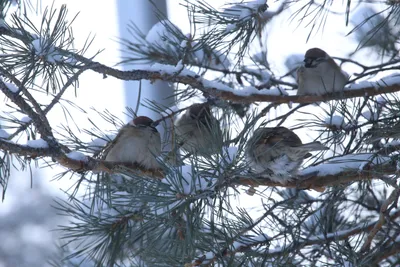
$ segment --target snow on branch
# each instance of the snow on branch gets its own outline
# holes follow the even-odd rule
[[[232,183],[244,185],[259,186],[259,185],[268,186],[280,186],[289,188],[308,189],[314,189],[319,191],[323,188],[327,186],[342,185],[354,181],[377,179],[381,177],[385,174],[394,174],[397,170],[397,163],[389,157],[384,157],[373,154],[366,153],[364,154],[353,154],[335,158],[325,163],[315,166],[307,168],[300,172],[297,177],[293,177],[292,181],[285,184],[277,183],[265,178],[255,177],[234,177]]]
[[[333,161],[303,170],[298,177],[293,177],[292,181],[285,184],[274,182],[264,177],[249,177],[241,176],[227,177],[224,183],[218,187],[237,185],[264,186],[280,186],[289,188],[310,189],[319,190],[324,187],[345,184],[354,181],[376,179],[385,174],[394,174],[397,170],[397,163],[388,157],[377,157],[373,154],[360,154],[358,155],[347,155],[352,157],[348,158],[344,157],[337,158]],[[83,155],[69,152],[68,156],[51,147],[41,146],[33,147],[25,145],[16,144],[9,141],[0,139],[0,149],[12,153],[33,158],[42,157],[50,157],[64,167],[76,172],[84,172],[88,171],[113,173],[119,171],[121,166],[140,172],[152,178],[161,179],[165,177],[163,170],[149,170],[144,168],[138,164],[132,163],[128,164],[123,162],[110,162],[93,158],[89,156],[84,157]]]
[[[64,56],[73,58],[78,62],[85,64],[83,68],[92,70],[101,74],[105,77],[109,75],[118,79],[134,81],[135,80],[149,80],[151,81],[160,80],[188,85],[201,91],[205,94],[217,98],[234,102],[244,103],[263,102],[286,103],[313,103],[323,101],[337,100],[357,97],[372,96],[400,91],[400,78],[392,76],[387,77],[375,82],[363,82],[359,84],[351,84],[342,92],[320,96],[289,96],[285,90],[280,88],[257,90],[259,89],[253,87],[241,88],[233,88],[219,82],[211,81],[205,79],[191,71],[177,66],[160,64],[155,64],[147,68],[127,71],[112,68],[78,54],[55,47],[54,51]],[[8,35],[19,39],[23,37],[14,35],[7,31],[5,32],[0,32],[0,34]],[[70,67],[81,68],[77,63]]]
[[[221,99],[242,103],[264,102],[285,103],[311,103],[323,101],[346,99],[357,97],[372,96],[400,91],[400,79],[395,79],[391,77],[387,80],[382,79],[383,83],[366,82],[361,84],[355,84],[345,88],[343,92],[336,93],[319,96],[296,96],[289,96],[285,90],[279,88],[259,90],[253,87],[237,88],[233,88],[219,82],[211,81],[205,79],[191,71],[186,69],[179,69],[175,66],[170,65],[156,64],[147,68],[138,70],[123,71],[109,67],[81,56],[76,55],[77,59],[87,65],[87,68],[104,75],[108,75],[123,80],[160,80],[188,85],[201,91],[205,94]]]
[[[25,145],[17,144],[7,140],[0,139],[0,150],[6,151],[12,154],[16,154],[19,156],[23,156],[35,159],[38,158],[50,157],[51,158],[62,166],[76,172],[86,172],[88,171],[113,173],[118,171],[122,167],[126,167],[132,170],[136,170],[145,175],[158,179],[164,176],[161,170],[148,170],[139,165],[134,163],[114,162],[110,162],[96,159],[74,151],[67,154],[62,153],[53,147],[47,146],[43,139],[34,140],[29,142]]]

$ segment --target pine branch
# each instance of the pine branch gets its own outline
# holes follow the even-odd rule
[[[49,157],[60,164],[62,166],[72,171],[81,173],[90,171],[95,172],[101,172],[114,173],[121,169],[121,167],[125,167],[129,169],[138,171],[144,175],[148,175],[156,179],[163,177],[161,170],[149,170],[144,168],[138,164],[133,163],[115,162],[110,162],[93,158],[88,156],[83,160],[78,160],[63,153],[54,147],[40,148],[31,147],[27,145],[16,144],[12,142],[0,139],[0,150],[8,151],[11,154],[16,154],[19,156],[24,156],[30,158],[42,158]]]
[[[399,189],[394,189],[388,198],[385,200],[380,209],[379,219],[374,226],[370,231],[366,240],[361,249],[361,251],[365,251],[369,249],[370,245],[378,231],[381,230],[382,227],[385,222],[386,216],[387,216],[389,211],[390,211],[389,206],[393,203],[397,203],[399,195]]]
[[[320,191],[325,187],[332,186],[345,185],[351,182],[358,181],[366,180],[379,179],[383,175],[388,174],[386,175],[392,174],[396,172],[396,163],[388,163],[390,164],[376,165],[367,171],[352,170],[348,170],[332,175],[323,175],[319,176],[318,174],[313,175],[301,176],[294,177],[294,181],[283,184],[271,181],[268,179],[259,177],[255,178],[239,177],[235,177],[232,179],[232,183],[240,185],[261,186],[272,186],[274,187],[279,186],[288,188],[307,189],[313,189]]]
[[[308,175],[293,177],[293,181],[286,184],[274,182],[264,177],[251,177],[235,176],[233,177],[227,176],[220,187],[237,185],[258,186],[279,186],[288,188],[309,189],[313,189],[320,190],[325,187],[330,186],[344,185],[350,182],[365,180],[378,179],[386,174],[392,174],[396,172],[396,161],[380,164],[371,164],[366,168],[362,170],[345,170],[332,175],[319,175],[316,173],[312,175]],[[38,149],[22,145],[15,144],[11,142],[0,139],[0,149],[23,156],[28,156],[33,158],[40,157],[50,157],[57,161],[62,166],[77,172],[84,172],[88,171],[99,172],[103,171],[109,173],[118,172],[118,166],[122,165],[130,169],[139,171],[147,175],[156,179],[162,179],[165,175],[163,170],[149,170],[145,169],[138,164],[114,163],[95,159],[91,157],[87,156],[85,160],[77,160],[69,157],[52,147],[46,149],[42,148]]]
[[[357,97],[372,96],[400,91],[400,84],[398,83],[372,86],[368,86],[358,89],[345,90],[339,93],[329,94],[321,96],[287,96],[284,90],[280,89],[272,94],[267,90],[254,93],[247,93],[243,94],[240,90],[236,90],[223,84],[209,81],[201,77],[190,71],[183,69],[178,69],[174,66],[166,65],[162,65],[150,67],[150,70],[139,70],[123,71],[110,67],[77,54],[58,48],[54,48],[61,54],[79,61],[84,64],[86,68],[101,74],[105,77],[109,75],[118,79],[129,81],[142,80],[142,79],[152,81],[159,80],[188,85],[201,91],[207,96],[211,96],[223,100],[227,100],[240,103],[268,102],[281,103],[313,103],[322,101],[341,100]],[[2,34],[8,34],[13,37],[22,38],[13,32],[6,31]],[[175,71],[165,71],[166,66],[169,69],[175,69]],[[75,64],[70,67],[81,68]],[[391,70],[399,68],[396,66],[389,69]]]
[[[344,90],[343,92],[318,96],[297,96],[276,95],[268,94],[268,91],[262,92],[255,94],[244,95],[240,93],[240,90],[228,89],[222,90],[216,87],[206,85],[209,84],[213,84],[213,82],[208,81],[193,73],[192,75],[180,75],[179,72],[175,73],[167,73],[164,71],[155,71],[139,70],[123,71],[109,67],[100,63],[92,61],[81,56],[76,55],[76,58],[86,64],[87,68],[104,75],[108,75],[123,80],[131,81],[144,79],[152,81],[159,80],[184,84],[200,90],[207,95],[209,95],[224,100],[241,103],[267,102],[282,103],[313,103],[322,101],[341,100],[357,97],[372,96],[396,92],[400,91],[400,84],[396,83],[391,85],[381,86],[368,86],[358,89]],[[166,66],[175,68],[173,66],[164,65]]]
[[[56,141],[54,137],[50,126],[46,117],[42,114],[37,114],[32,108],[24,99],[19,93],[18,91],[16,92],[11,91],[4,82],[0,80],[0,90],[27,115],[31,118],[35,126],[38,130],[44,140],[51,146],[58,150],[60,149],[59,145]],[[37,104],[34,105],[39,106],[35,99],[31,100]]]
[[[366,224],[359,225],[347,230],[330,233],[326,233],[323,235],[314,237],[301,241],[294,242],[291,246],[285,247],[284,246],[281,250],[277,250],[273,252],[267,252],[263,256],[269,258],[276,257],[282,255],[289,254],[309,246],[326,244],[333,241],[336,242],[343,240],[347,240],[348,238],[358,234],[365,233],[372,230],[379,221],[380,220]],[[266,238],[262,241],[247,242],[249,243],[238,247],[236,250],[230,251],[226,251],[220,256],[225,256],[245,251],[266,242],[270,242],[270,238]],[[204,255],[199,257],[191,263],[185,264],[185,267],[205,265],[210,267],[215,261],[218,257],[214,255],[211,258]],[[390,215],[390,221],[400,217],[400,210],[397,210]],[[391,252],[385,255],[393,255],[393,251],[398,251],[398,245],[393,245],[396,246],[390,249]]]
[[[268,94],[268,91],[261,92],[256,94],[242,95],[239,90],[235,91],[233,88],[222,90],[212,86],[208,86],[208,84],[213,84],[213,82],[208,81],[193,73],[186,75],[182,75],[178,72],[174,73],[167,73],[164,71],[155,71],[139,70],[123,71],[109,67],[98,62],[93,61],[77,54],[75,58],[85,64],[87,68],[104,75],[108,75],[123,80],[128,80],[130,81],[143,79],[152,81],[156,80],[160,80],[188,85],[201,91],[206,94],[217,98],[234,102],[245,103],[263,102],[286,103],[313,103],[322,101],[341,100],[357,97],[371,96],[396,92],[400,91],[400,84],[398,83],[381,86],[368,86],[358,89],[344,90],[343,92],[332,94],[328,94],[321,96],[297,96],[275,95]],[[390,69],[398,69],[398,67],[394,67]],[[164,65],[174,68],[175,66]]]

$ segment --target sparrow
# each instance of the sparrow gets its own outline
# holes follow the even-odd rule
[[[147,169],[157,169],[161,167],[155,158],[161,154],[161,138],[158,131],[153,124],[153,120],[145,116],[138,116],[120,129],[116,137],[105,149],[103,158],[107,161],[118,162],[136,163]]]
[[[209,104],[205,103],[197,103],[189,107],[182,116],[177,119],[174,124],[175,132],[177,136],[178,144],[186,151],[191,154],[197,154],[203,156],[209,156],[219,152],[222,145],[222,132],[218,120],[212,115]]]
[[[284,184],[292,179],[297,172],[304,159],[311,156],[310,151],[327,150],[328,148],[324,146],[318,141],[305,144],[302,143],[300,138],[292,131],[284,127],[276,127],[272,128],[260,128],[256,130],[253,135],[248,141],[245,150],[246,159],[252,171],[258,174],[265,174],[273,181]]]
[[[349,79],[348,75],[344,73],[331,57],[324,51],[318,48],[312,48],[305,53],[304,64],[297,69],[297,78],[298,88],[297,95],[322,95],[324,94],[342,91]]]

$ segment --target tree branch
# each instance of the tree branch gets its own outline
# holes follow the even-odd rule
[[[311,238],[303,241],[297,242],[292,243],[292,245],[288,247],[283,247],[282,249],[267,253],[264,257],[266,256],[269,258],[278,256],[299,250],[305,247],[320,244],[326,244],[330,242],[335,241],[345,240],[351,236],[372,230],[379,220],[371,223],[367,224],[360,225],[347,230],[329,233]],[[259,241],[249,242],[246,244],[239,247],[235,250],[231,251],[225,251],[224,256],[240,252],[245,251],[253,247],[265,244],[270,242],[271,238],[267,238],[263,241]],[[191,263],[185,264],[185,267],[199,266],[205,264],[208,266],[213,263],[217,260],[218,256],[214,254],[212,258],[208,258],[204,255],[199,257]],[[399,251],[398,243],[395,243],[388,254],[388,256],[393,255],[395,251]],[[398,210],[390,216],[390,220],[400,217],[400,210]]]
[[[174,74],[170,74],[160,71],[133,70],[129,71],[121,71],[87,59],[81,56],[77,56],[77,59],[88,65],[88,68],[104,75],[109,75],[122,80],[139,80],[143,79],[152,81],[153,80],[160,80],[185,84],[198,89],[202,92],[217,98],[241,103],[265,102],[284,103],[311,103],[323,101],[336,100],[358,97],[370,96],[400,91],[400,83],[378,88],[376,87],[369,87],[353,90],[344,90],[343,92],[318,96],[297,96],[273,95],[263,94],[260,90],[260,94],[240,95],[240,89],[236,92],[226,91],[210,86],[205,85],[210,82],[198,76],[190,76]]]
[[[300,175],[293,178],[293,180],[285,184],[278,183],[262,177],[245,177],[235,176],[230,182],[234,184],[256,186],[272,186],[274,187],[279,186],[288,188],[307,189],[313,189],[320,191],[323,187],[342,185],[355,181],[377,179],[385,174],[392,174],[396,172],[396,162],[388,162],[390,163],[370,165],[368,170],[348,169],[333,175],[318,175],[317,171],[312,176],[308,175]]]
[[[62,96],[66,91],[69,86],[72,85],[73,82],[77,81],[78,77],[88,68],[82,68],[68,79],[68,80],[54,97],[50,103],[46,107],[43,112],[45,116],[57,103],[58,103]],[[25,123],[19,127],[16,131],[9,136],[8,140],[10,140],[21,132],[28,128],[32,121],[28,121],[30,122]]]
[[[79,172],[87,172],[85,171],[114,173],[120,171],[122,166],[134,170],[139,171],[142,175],[146,175],[158,179],[164,176],[161,170],[149,170],[144,168],[140,165],[135,163],[117,162],[112,162],[91,158],[93,157],[86,156],[85,160],[79,160],[71,158],[53,147],[43,148],[36,148],[25,145],[17,144],[6,140],[0,139],[0,150],[7,151],[11,154],[18,154],[18,155],[32,158],[45,157],[50,157],[64,167],[72,171]]]
[[[264,177],[227,176],[225,182],[222,186],[238,185],[263,186],[279,186],[288,188],[309,189],[314,189],[319,191],[323,188],[329,186],[341,185],[355,181],[377,179],[385,174],[392,174],[396,172],[396,162],[393,161],[381,164],[370,164],[367,168],[362,170],[356,169],[347,169],[332,175],[318,175],[318,172],[311,175],[301,175],[294,177],[292,181],[285,184],[272,181]],[[98,172],[103,171],[112,173],[118,171],[117,167],[122,165],[131,169],[137,170],[157,179],[165,177],[164,171],[160,169],[156,170],[148,170],[137,164],[128,164],[121,162],[109,162],[100,160],[87,156],[85,161],[78,160],[69,158],[64,154],[56,150],[51,147],[47,149],[39,149],[33,148],[23,145],[15,144],[5,140],[0,139],[0,149],[23,156],[38,157],[51,157],[57,161],[63,166],[74,171],[89,171]]]
[[[400,91],[400,83],[384,86],[378,88],[375,86],[367,87],[355,90],[345,90],[339,93],[329,94],[321,96],[297,96],[275,95],[263,94],[260,90],[260,94],[240,94],[240,90],[225,91],[215,87],[210,86],[210,82],[193,73],[190,75],[181,75],[179,70],[175,73],[166,73],[165,71],[145,70],[139,70],[123,71],[109,67],[105,65],[87,58],[81,55],[70,52],[59,48],[54,48],[60,53],[71,58],[73,58],[85,64],[87,68],[104,75],[109,75],[118,79],[131,81],[144,79],[152,81],[156,80],[160,80],[188,85],[201,91],[206,94],[225,100],[242,103],[266,102],[283,103],[313,103],[323,101],[337,100],[358,97],[371,96]],[[0,34],[4,35],[8,35],[14,38],[21,39],[23,37],[9,30],[5,30],[4,27],[0,27]],[[81,68],[81,66],[73,65],[70,67]],[[171,65],[165,65],[171,67],[176,67]]]
[[[386,217],[388,210],[389,205],[395,202],[397,203],[398,198],[399,194],[399,189],[394,189],[391,193],[390,195],[384,202],[381,206],[378,220],[374,226],[370,231],[366,240],[361,249],[361,251],[365,251],[369,249],[372,241],[377,233],[383,226],[385,222]]]

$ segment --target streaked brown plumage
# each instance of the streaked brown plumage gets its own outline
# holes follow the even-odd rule
[[[314,142],[303,144],[298,136],[290,130],[284,127],[275,127],[273,128],[260,128],[255,131],[253,135],[248,141],[246,148],[246,158],[253,172],[260,174],[266,174],[270,179],[281,183],[285,183],[291,179],[292,179],[292,175],[296,174],[305,157],[310,156],[309,151],[324,150],[329,149],[318,142]]]
[[[194,104],[189,108],[188,108],[184,114],[175,121],[175,131],[177,135],[178,142],[184,150],[192,154],[196,154],[204,156],[209,156],[219,152],[222,146],[222,132],[218,121],[212,114],[209,105],[205,103],[200,104]]]
[[[137,163],[148,169],[155,169],[161,167],[155,158],[161,154],[161,138],[159,133],[155,127],[153,127],[153,120],[144,116],[138,116],[129,123],[121,128],[113,141],[108,144],[104,151],[104,159],[108,161],[120,162]]]

